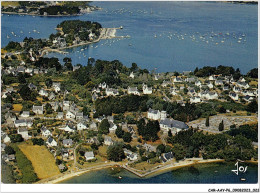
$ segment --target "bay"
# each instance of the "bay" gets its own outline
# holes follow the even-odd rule
[[[224,184],[233,184],[240,183],[238,184],[249,183],[257,183],[258,179],[258,169],[257,165],[251,164],[245,164],[249,167],[245,173],[240,173],[237,175],[230,170],[236,169],[233,163],[211,163],[209,164],[200,164],[192,166],[181,168],[157,175],[152,177],[140,178],[133,174],[123,169],[117,174],[113,174],[111,169],[105,169],[86,173],[80,176],[75,177],[61,182],[63,184],[93,184],[97,183],[102,184],[159,184]],[[247,181],[241,181],[240,178],[245,178]],[[123,177],[120,180],[119,176]]]
[[[96,21],[102,24],[103,27],[116,27],[123,26],[123,30],[117,30],[117,36],[123,36],[128,35],[132,38],[103,40],[95,44],[66,50],[70,53],[65,55],[54,53],[50,53],[47,57],[58,57],[62,63],[64,56],[71,57],[74,65],[79,63],[85,66],[89,57],[106,60],[120,60],[124,65],[129,66],[135,61],[141,68],[145,68],[159,72],[193,70],[197,67],[225,65],[240,69],[242,73],[246,73],[251,69],[257,66],[258,62],[257,57],[258,52],[257,47],[258,34],[257,27],[258,22],[257,17],[258,12],[257,5],[241,4],[236,4],[221,2],[94,2],[92,3],[104,9],[80,16],[66,17],[49,17],[9,15],[3,14],[1,18],[2,26],[2,36],[1,47],[5,46],[10,41],[22,41],[25,37],[42,38],[47,38],[52,33],[56,33],[55,28],[61,21],[75,19]],[[10,32],[14,32],[15,36]]]

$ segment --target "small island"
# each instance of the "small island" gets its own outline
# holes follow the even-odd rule
[[[97,22],[86,21],[74,20],[66,20],[57,25],[57,34],[51,34],[48,39],[34,39],[30,37],[25,37],[23,42],[16,42],[10,41],[5,48],[8,51],[13,51],[17,55],[28,53],[30,53],[30,60],[33,61],[38,60],[36,59],[43,56],[47,53],[50,52],[67,53],[62,50],[71,48],[90,44],[98,42],[102,39],[119,38],[126,38],[130,36],[116,36],[116,29],[122,29],[122,27],[116,28],[102,28],[101,24]]]
[[[28,1],[7,1],[1,3],[2,5],[1,9],[2,13],[7,14],[19,14],[23,15],[44,16],[73,16],[91,12],[100,9],[99,7],[89,5],[89,2],[85,1],[73,1],[75,2],[69,1],[32,1],[34,2]]]

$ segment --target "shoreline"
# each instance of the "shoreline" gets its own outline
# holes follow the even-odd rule
[[[162,167],[156,168],[155,170],[149,171],[143,174],[141,174],[135,171],[131,168],[123,166],[123,168],[136,175],[141,178],[148,177],[152,177],[158,175],[159,175],[168,171],[171,170],[179,169],[180,168],[194,165],[198,164],[213,163],[221,162],[225,162],[225,160],[221,159],[216,159],[198,160],[193,160],[187,159],[189,160],[182,161],[178,163],[173,163],[166,165]]]
[[[41,57],[43,57],[46,53],[47,52],[57,52],[62,54],[66,54],[67,52],[61,50],[64,50],[73,48],[87,45],[96,43],[103,39],[121,38],[128,38],[128,36],[115,36],[117,29],[121,29],[119,28],[103,28],[101,29],[101,33],[99,37],[99,38],[91,42],[86,42],[61,48],[54,49],[50,48],[44,48],[42,52]]]
[[[97,170],[104,169],[115,166],[118,166],[134,174],[140,178],[147,178],[159,175],[164,173],[170,170],[173,170],[181,168],[198,164],[212,163],[221,162],[225,162],[225,160],[221,159],[210,159],[206,160],[188,160],[182,161],[178,163],[165,165],[165,166],[154,169],[156,170],[149,171],[143,174],[141,174],[136,171],[130,167],[126,167],[125,165],[121,165],[120,163],[113,163],[105,165],[101,165],[101,166],[83,169],[82,171],[78,171],[74,173],[70,173],[60,174],[59,175],[55,177],[55,176],[48,179],[43,179],[35,183],[36,184],[58,184],[58,183],[86,173],[89,172]]]
[[[67,180],[74,177],[79,176],[85,173],[93,171],[107,168],[115,166],[120,164],[114,163],[111,164],[103,165],[95,167],[86,168],[76,172],[72,173],[63,173],[56,176],[51,177],[46,179],[38,180],[40,181],[33,183],[36,184],[56,184],[63,181]]]
[[[79,16],[83,15],[82,13],[80,14],[66,15],[42,15],[30,13],[23,13],[9,12],[1,12],[2,14],[15,15],[26,15],[33,16],[48,17],[66,17]]]

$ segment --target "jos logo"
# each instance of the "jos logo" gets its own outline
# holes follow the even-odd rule
[[[239,166],[239,162],[238,162],[234,165],[236,166],[236,170],[230,170],[233,172],[237,175],[240,173],[238,172],[245,173],[247,170],[248,166],[244,167],[245,166]]]

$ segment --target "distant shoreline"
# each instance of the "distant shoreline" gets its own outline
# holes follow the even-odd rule
[[[78,14],[64,15],[42,15],[30,13],[23,13],[9,12],[1,12],[2,14],[15,15],[25,15],[34,16],[49,17],[67,17],[76,16],[80,16],[84,14]]]

